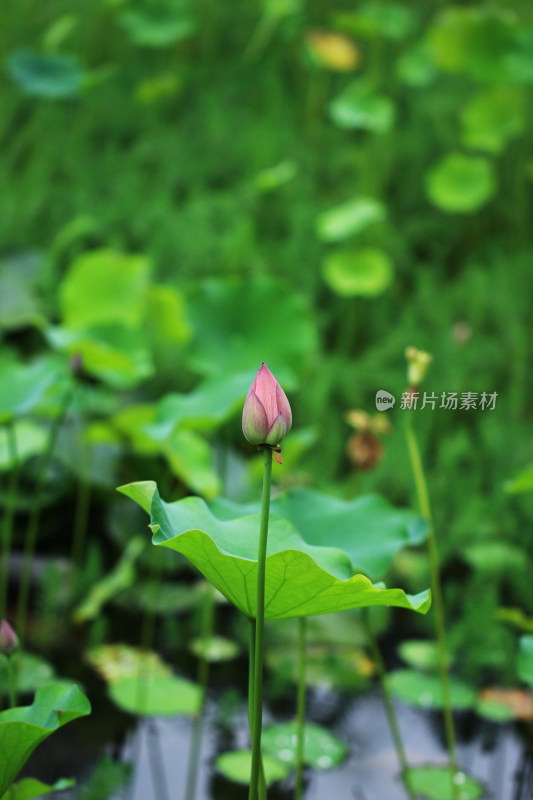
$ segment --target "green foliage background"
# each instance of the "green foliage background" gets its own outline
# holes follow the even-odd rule
[[[278,484],[302,483],[345,496],[376,490],[400,505],[413,501],[400,406],[388,414],[394,429],[383,439],[385,455],[373,471],[359,471],[347,460],[345,411],[359,407],[373,414],[375,391],[385,388],[399,398],[406,385],[404,350],[409,344],[432,352],[434,359],[423,388],[436,392],[498,392],[494,411],[416,411],[441,549],[454,648],[468,644],[475,655],[459,669],[512,672],[514,639],[493,617],[502,603],[533,612],[529,567],[532,554],[530,498],[505,494],[504,485],[532,459],[531,340],[533,11],[527,2],[457,4],[271,0],[223,3],[210,0],[78,0],[74,2],[8,2],[2,13],[0,96],[0,218],[2,354],[7,359],[27,359],[55,349],[69,357],[82,349],[92,399],[80,411],[64,453],[64,469],[74,477],[81,469],[71,447],[81,428],[99,454],[98,468],[82,477],[110,492],[113,484],[165,474],[170,494],[229,492],[245,498],[257,483],[253,454],[240,437],[239,400],[264,359],[288,389],[295,420]],[[339,72],[309,38],[318,29],[346,36],[355,54],[353,69]],[[396,565],[409,591],[425,587],[425,560],[416,554]],[[364,198],[377,202],[369,222],[348,209],[347,220],[324,220],[324,211]],[[88,286],[72,285],[74,273],[92,252],[87,273],[101,276]],[[36,410],[41,422],[57,414],[57,395]],[[199,391],[189,402],[171,395]],[[221,479],[215,466],[230,466]],[[367,254],[361,279],[361,249]]]

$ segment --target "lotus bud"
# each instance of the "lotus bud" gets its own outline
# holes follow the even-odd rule
[[[417,388],[424,379],[428,369],[429,365],[432,360],[432,355],[426,352],[417,349],[413,347],[408,347],[405,352],[408,364],[408,381],[410,386]]]
[[[19,640],[13,629],[5,619],[0,624],[0,653],[9,656],[19,647]]]
[[[290,429],[292,422],[292,412],[287,398],[277,380],[263,362],[256,376],[247,395],[243,410],[242,421],[242,427],[244,435],[249,442],[256,445],[265,444],[274,447],[280,443]]]

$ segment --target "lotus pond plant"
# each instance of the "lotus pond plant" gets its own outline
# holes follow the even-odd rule
[[[412,596],[399,589],[389,589],[373,583],[362,570],[372,575],[388,562],[391,554],[408,542],[415,543],[424,535],[418,525],[399,525],[393,510],[379,498],[362,498],[352,504],[308,490],[295,489],[271,501],[272,465],[273,457],[281,464],[281,442],[291,427],[292,417],[289,401],[275,377],[263,362],[251,386],[244,405],[242,423],[244,436],[263,451],[264,468],[261,505],[243,506],[221,499],[208,504],[199,497],[190,497],[171,503],[164,502],[154,481],[134,483],[119,487],[119,491],[133,499],[149,514],[154,545],[170,548],[184,555],[250,622],[249,714],[252,745],[249,793],[250,800],[267,797],[261,756],[264,628],[265,619],[305,618],[311,615],[375,606],[397,606],[425,613],[430,605],[429,590]],[[303,621],[300,628],[300,672],[298,708],[297,797],[301,796],[304,748],[305,676],[305,626]]]

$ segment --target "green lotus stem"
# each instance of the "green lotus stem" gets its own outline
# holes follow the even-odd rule
[[[12,661],[12,656],[8,654],[7,659],[7,664],[8,684],[9,692],[10,708],[16,707],[16,685],[15,674]]]
[[[250,618],[249,635],[249,682],[248,705],[248,709],[250,732],[253,733],[253,689],[254,681],[255,657],[256,620]],[[259,800],[266,800],[266,784],[263,761],[261,757],[258,793]]]
[[[449,680],[444,607],[440,578],[438,550],[433,519],[427,486],[419,448],[409,412],[408,411],[405,432],[414,478],[420,512],[428,525],[427,543],[430,568],[433,605],[435,611],[434,618],[438,652],[439,670],[443,701],[443,714],[447,747],[450,762],[451,772],[452,796],[456,798],[458,788],[454,780],[455,775],[458,771],[458,767],[455,736],[451,702],[450,684]]]
[[[362,613],[363,624],[367,640],[377,672],[379,680],[389,727],[400,766],[402,780],[407,794],[410,800],[415,800],[415,795],[411,788],[409,780],[409,767],[398,722],[391,695],[385,666],[379,645],[370,625],[368,610],[363,608]]]
[[[11,467],[2,532],[2,559],[0,577],[0,620],[6,617],[9,574],[9,562],[17,497],[20,466],[19,461],[15,429],[12,421],[6,427],[6,434]]]
[[[195,800],[196,788],[199,765],[200,749],[201,747],[209,671],[209,662],[205,654],[201,652],[199,657],[197,675],[197,682],[200,687],[201,695],[198,713],[194,716],[185,792],[185,800]],[[213,636],[215,600],[213,586],[207,582],[206,594],[203,607],[201,630],[201,641],[207,645]]]
[[[78,574],[83,557],[85,546],[91,495],[91,489],[90,482],[83,477],[79,478],[74,518],[71,554],[72,576],[73,583]],[[83,466],[89,466],[91,461],[91,450],[90,445],[84,443],[82,459]]]
[[[305,723],[306,701],[306,617],[301,617],[298,621],[298,678],[297,701],[297,740],[296,765],[295,800],[301,800],[303,792],[304,751],[305,747]]]
[[[262,705],[263,695],[263,670],[264,624],[265,574],[272,471],[272,453],[270,447],[264,446],[264,469],[262,503],[257,570],[256,628],[255,643],[252,718],[252,759],[249,800],[257,800],[258,794],[258,783],[261,761]]]
[[[51,426],[46,449],[41,459],[35,485],[32,504],[26,534],[17,609],[17,632],[22,646],[24,644],[29,596],[31,570],[39,529],[42,497],[47,471],[54,451],[58,436],[72,399],[74,390],[71,386],[66,393],[59,414],[54,420]]]

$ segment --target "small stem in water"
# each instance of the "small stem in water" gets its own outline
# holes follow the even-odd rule
[[[17,632],[22,646],[25,638],[32,562],[36,545],[39,528],[42,496],[47,472],[59,433],[71,402],[74,390],[73,388],[69,388],[65,395],[59,415],[54,419],[50,431],[46,449],[40,461],[26,535],[20,584],[17,611]]]
[[[200,687],[201,693],[200,707],[193,721],[185,794],[185,800],[194,800],[196,792],[196,786],[198,774],[200,753],[209,673],[209,662],[205,654],[201,653],[199,657],[197,675],[197,682]],[[212,585],[208,583],[204,600],[201,630],[201,642],[207,647],[213,635],[214,621],[214,608],[215,604],[214,591]]]
[[[8,685],[9,689],[10,708],[14,708],[16,705],[16,685],[15,674],[12,661],[12,656],[8,654],[7,659]]]
[[[383,697],[386,713],[391,734],[396,751],[401,770],[401,776],[408,796],[411,800],[415,800],[415,796],[411,788],[409,781],[409,769],[401,734],[388,683],[386,670],[378,643],[371,628],[369,617],[367,609],[362,609],[362,615],[363,623],[368,643],[377,672]]]
[[[431,577],[431,583],[434,611],[435,627],[438,651],[439,669],[443,700],[443,714],[447,746],[451,769],[452,797],[457,797],[457,786],[454,780],[455,775],[458,771],[458,766],[448,670],[448,666],[444,606],[440,578],[438,549],[429,496],[421,456],[409,411],[406,416],[406,438],[414,477],[420,512],[428,525],[428,532],[427,543]]]
[[[305,748],[305,722],[306,700],[306,618],[302,617],[298,619],[299,644],[298,651],[298,678],[297,701],[297,742],[296,767],[295,800],[301,800],[303,791],[304,752]]]
[[[258,554],[257,575],[256,622],[252,715],[252,759],[249,800],[257,800],[261,758],[262,709],[263,691],[263,659],[264,637],[264,608],[266,557],[270,502],[272,471],[272,453],[270,447],[264,446],[264,469],[261,518]]]

